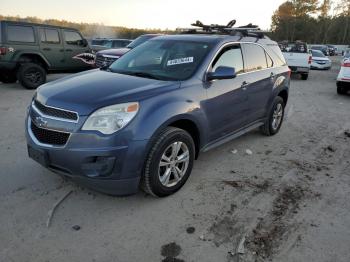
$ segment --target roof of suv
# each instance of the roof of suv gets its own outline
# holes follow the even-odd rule
[[[211,34],[179,34],[177,35],[166,35],[157,37],[156,39],[162,39],[190,41],[197,41],[211,43],[216,43],[237,42],[254,42],[262,44],[277,43],[266,37],[265,38],[249,37],[243,37],[235,35],[231,35]]]
[[[78,29],[74,28],[59,26],[52,25],[46,24],[33,23],[20,21],[1,20],[0,19],[0,23],[16,24],[20,24],[30,26],[41,26],[57,28],[66,29],[77,31],[79,31]]]

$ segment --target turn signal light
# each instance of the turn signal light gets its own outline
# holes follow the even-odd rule
[[[308,64],[311,64],[312,62],[312,56],[309,56]]]

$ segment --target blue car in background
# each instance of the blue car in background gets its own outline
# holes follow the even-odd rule
[[[26,119],[26,134],[29,156],[50,170],[71,178],[81,184],[111,195],[126,195],[136,193],[140,187],[150,194],[160,197],[167,196],[176,192],[183,186],[191,173],[194,161],[200,154],[256,128],[260,128],[264,135],[274,135],[279,131],[283,121],[284,109],[287,103],[290,80],[290,72],[277,43],[257,31],[246,28],[203,28],[203,30],[192,30],[188,33],[176,35],[156,37],[128,52],[107,68],[90,70],[42,85],[36,92],[30,105]]]

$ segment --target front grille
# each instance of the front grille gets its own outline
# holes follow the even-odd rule
[[[105,57],[101,55],[97,55],[95,62],[96,67],[100,68],[102,67],[111,65],[113,62],[117,60],[117,58]]]
[[[54,117],[65,119],[77,121],[78,119],[78,115],[77,113],[61,109],[59,109],[43,105],[39,101],[35,100],[34,103],[35,107],[43,113],[43,114]]]
[[[64,146],[67,142],[70,135],[69,133],[66,133],[44,129],[36,126],[34,122],[32,120],[31,125],[31,130],[36,139],[40,142],[44,144],[48,144],[58,146]]]

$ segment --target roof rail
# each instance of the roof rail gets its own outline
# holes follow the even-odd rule
[[[234,35],[247,36],[251,37],[264,38],[266,32],[262,31],[257,25],[250,24],[243,26],[238,27],[234,27],[235,23],[236,25],[236,20],[232,20],[226,25],[222,25],[214,24],[208,25],[204,24],[200,21],[197,20],[196,22],[191,24],[193,26],[199,28],[178,28],[177,31],[180,31],[181,34],[213,34]]]

